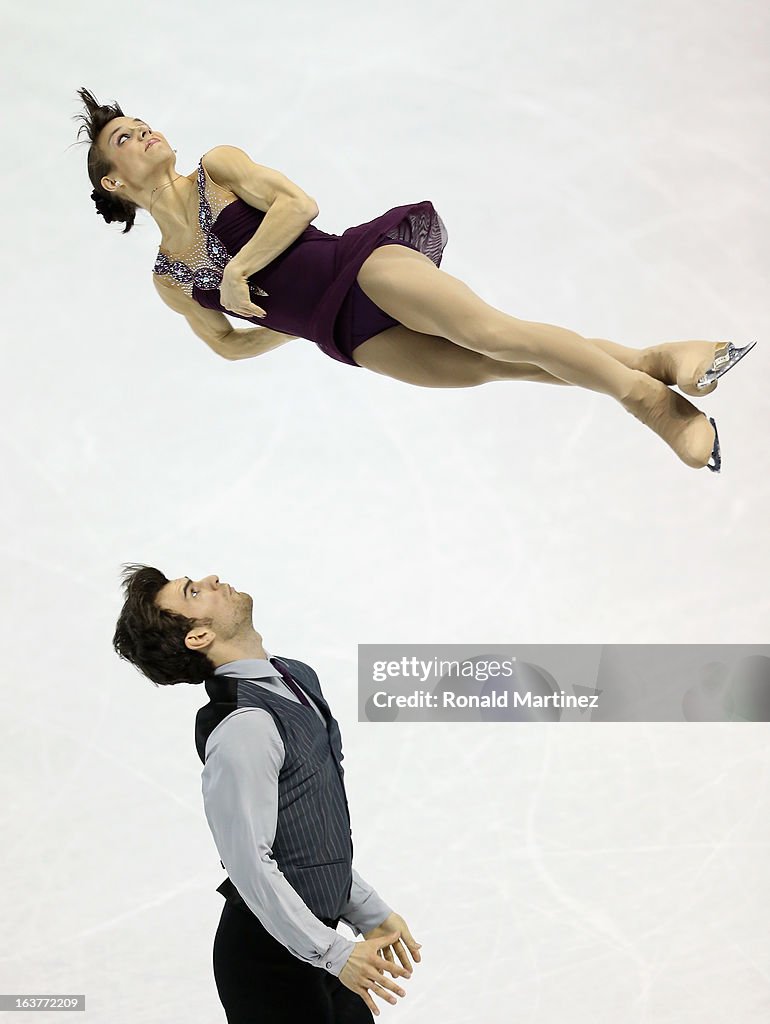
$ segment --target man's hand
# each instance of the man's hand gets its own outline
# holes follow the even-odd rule
[[[351,953],[339,976],[339,980],[348,988],[360,996],[374,1015],[379,1015],[379,1011],[372,998],[371,993],[393,1004],[397,1002],[394,993],[402,998],[406,993],[396,983],[385,977],[384,971],[389,972],[394,978],[400,976],[411,977],[411,970],[395,965],[392,959],[384,959],[378,955],[379,948],[388,948],[399,939],[399,931],[394,931],[355,944]]]
[[[411,973],[413,966],[409,956],[419,963],[421,959],[420,952],[421,944],[414,939],[404,919],[396,913],[391,913],[380,925],[365,934],[365,940],[379,939],[381,943],[378,947],[384,958],[394,964],[396,956],[403,967]],[[398,935],[398,939],[395,943],[385,941],[395,931]]]

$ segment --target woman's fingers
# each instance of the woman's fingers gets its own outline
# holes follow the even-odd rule
[[[250,303],[244,307],[240,305],[236,308],[228,309],[227,311],[239,316],[250,317],[256,316],[262,318],[266,316],[266,311],[255,305]]]
[[[255,286],[250,286],[246,277],[233,277],[225,270],[220,287],[220,300],[223,307],[230,312],[241,316],[252,317],[256,316],[262,318],[266,315],[266,311],[252,301],[255,296],[260,295],[267,296],[267,292]]]

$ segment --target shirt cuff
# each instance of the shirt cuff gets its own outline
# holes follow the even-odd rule
[[[336,936],[323,958],[323,962],[318,965],[323,967],[330,973],[338,977],[348,960],[353,949],[356,944],[355,941],[347,939],[341,935]]]
[[[351,926],[356,934],[364,934],[380,925],[392,912],[392,908],[385,903],[373,888],[365,899],[353,909],[347,907],[341,919]]]

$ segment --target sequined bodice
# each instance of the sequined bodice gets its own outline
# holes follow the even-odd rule
[[[208,178],[201,158],[197,173],[197,186],[199,199],[197,236],[192,246],[184,253],[172,255],[159,251],[153,270],[156,275],[166,275],[191,298],[194,286],[203,290],[219,290],[223,272],[231,257],[225,245],[211,229],[221,212],[238,198]],[[256,294],[267,294],[252,284],[250,289]]]

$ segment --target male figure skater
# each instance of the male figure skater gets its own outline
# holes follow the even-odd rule
[[[204,808],[227,878],[218,889],[226,899],[215,938],[213,956],[215,981],[229,1024],[297,1024],[360,1024],[379,1012],[372,995],[394,1003],[406,992],[385,975],[411,977],[412,960],[420,962],[419,948],[405,923],[352,868],[352,836],[343,780],[341,736],[312,668],[296,660],[269,656],[252,622],[252,598],[211,576],[196,582],[184,577],[170,581],[156,568],[131,564],[123,574],[125,600],[112,641],[116,651],[157,685],[204,682],[210,700],[196,716],[196,744],[201,761]],[[335,932],[340,919],[365,940],[353,941]]]

